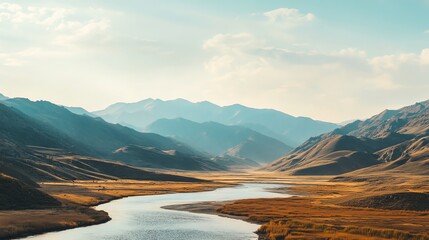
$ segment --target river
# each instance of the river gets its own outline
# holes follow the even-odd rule
[[[245,183],[239,186],[217,189],[213,191],[190,193],[180,193],[160,195],[130,197],[117,200],[97,206],[96,209],[107,211],[113,220],[103,224],[49,233],[25,238],[27,240],[149,240],[246,240],[257,239],[257,235],[253,232],[257,230],[258,225],[239,220],[213,215],[192,213],[188,212],[163,209],[162,206],[193,203],[207,201],[220,201],[255,198],[287,197],[288,195],[271,192],[266,189],[279,187],[285,185],[271,184]]]

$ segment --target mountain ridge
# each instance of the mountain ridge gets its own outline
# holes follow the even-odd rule
[[[148,131],[156,133],[176,139],[197,149],[215,156],[227,155],[242,159],[249,159],[261,163],[269,162],[285,154],[292,148],[277,140],[245,127],[239,126],[229,126],[214,122],[207,122],[199,123],[181,118],[174,119],[160,119],[156,121],[148,126]],[[249,144],[253,146],[250,149]]]
[[[179,118],[183,118],[200,123],[214,121],[226,125],[242,125],[250,128],[263,134],[277,139],[288,145],[295,146],[304,141],[309,137],[318,135],[335,129],[338,125],[331,123],[321,121],[317,121],[306,117],[295,117],[285,113],[272,109],[260,109],[252,108],[237,104],[226,106],[220,106],[207,101],[194,103],[184,99],[168,100],[153,99],[149,98],[133,103],[119,103],[113,104],[103,110],[92,112],[112,123],[126,123],[141,130],[145,131],[148,125],[157,120],[164,118],[170,119]]]
[[[332,175],[343,174],[355,174],[374,173],[388,171],[399,171],[417,174],[429,174],[429,100],[395,110],[386,110],[363,121],[359,120],[328,133],[311,138],[288,154],[270,164],[266,170],[287,172],[291,174],[299,174],[303,172],[307,175],[328,173]],[[348,139],[342,149],[331,148],[319,155],[315,155],[315,149],[321,149],[328,144],[334,144],[337,138]],[[328,168],[325,172],[313,171],[315,166]],[[354,158],[350,157],[350,152],[355,152]],[[349,160],[349,164],[342,164]],[[356,157],[358,152],[361,157]]]
[[[94,118],[84,115],[78,115],[71,112],[65,108],[46,101],[33,102],[27,99],[18,98],[20,99],[10,99],[1,102],[11,108],[13,108],[20,113],[31,118],[32,122],[37,121],[51,131],[56,133],[69,141],[72,148],[67,145],[44,145],[44,147],[59,147],[75,151],[80,154],[109,159],[114,151],[128,145],[133,144],[150,147],[155,147],[164,150],[176,150],[182,152],[182,161],[185,155],[191,161],[196,156],[201,154],[185,145],[174,140],[151,133],[141,133],[129,128],[116,124],[111,124],[106,122],[100,118]],[[209,158],[203,159],[200,160],[210,162],[210,166],[216,166],[216,164],[212,164]],[[225,168],[218,166],[219,170]],[[115,156],[115,160],[122,160],[116,158]],[[169,168],[169,166],[164,167]]]

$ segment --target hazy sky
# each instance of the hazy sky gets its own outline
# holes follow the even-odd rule
[[[337,122],[357,118],[364,118],[388,108],[395,108],[429,99],[429,0],[326,0],[284,0],[280,1],[242,0],[210,0],[117,1],[95,0],[53,1],[29,0],[25,1],[0,2],[0,92],[11,97],[22,96],[32,99],[43,99],[70,106],[81,106],[95,111],[115,102],[132,102],[151,97],[164,99],[185,98],[192,101],[208,100],[221,105],[239,103],[254,107],[274,108],[290,114]]]

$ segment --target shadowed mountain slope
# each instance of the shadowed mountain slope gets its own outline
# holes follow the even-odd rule
[[[84,146],[76,142],[65,135],[57,131],[48,125],[34,119],[18,111],[1,104],[0,105],[0,139],[7,139],[22,145],[33,145],[47,147],[63,148],[65,149],[78,151],[82,153],[90,153],[91,151]]]
[[[352,173],[353,174],[389,171],[397,171],[418,174],[429,174],[429,148],[428,144],[429,128],[429,100],[396,110],[387,110],[364,121],[356,121],[334,131],[308,140],[300,146],[268,166],[268,170],[283,171],[293,174],[311,175],[312,174],[333,175],[350,172],[354,170],[361,169]]]
[[[41,101],[33,102],[27,99],[10,99],[4,102],[7,106],[12,107],[35,119],[48,125],[59,132],[64,134],[74,140],[86,145],[90,145],[93,150],[97,151],[100,155],[109,154],[118,148],[130,144],[135,144],[147,146],[157,147],[161,149],[172,149],[179,150],[186,153],[191,153],[192,149],[173,140],[156,134],[141,133],[126,127],[120,125],[107,123],[100,118],[93,118],[72,113],[65,108],[45,101]]]
[[[112,158],[115,159],[119,159],[123,162],[130,165],[143,167],[154,168],[164,168],[184,170],[227,170],[227,168],[219,165],[213,161],[208,161],[207,158],[199,156],[193,156],[185,155],[179,152],[173,150],[165,151],[151,147],[145,147],[133,145],[130,145],[125,147],[118,149],[113,153]]]
[[[0,210],[12,210],[31,209],[35,209],[51,207],[60,206],[61,204],[59,201],[47,194],[42,192],[15,179],[9,176],[0,173]]]
[[[291,148],[280,141],[266,136],[247,128],[239,126],[228,126],[214,122],[199,123],[180,118],[178,119],[160,119],[149,125],[147,129],[151,132],[157,133],[166,136],[171,137],[181,142],[183,142],[199,150],[216,156],[223,155],[227,155],[241,159],[250,159],[257,162],[263,163],[272,161],[286,154]]]
[[[109,180],[122,179],[145,180],[174,181],[192,182],[200,180],[192,178],[153,172],[133,167],[119,163],[71,154],[60,149],[37,147],[28,148],[5,140],[0,140],[0,173],[8,175],[20,180],[30,186],[37,187],[35,182],[48,181],[83,180]]]
[[[183,164],[180,169],[194,168],[192,160],[197,156],[201,157],[201,161],[207,161],[207,165],[213,166],[210,170],[223,169],[222,167],[201,156],[198,152],[187,146],[175,140],[152,133],[141,133],[129,128],[116,124],[111,124],[106,122],[100,118],[94,118],[84,115],[78,115],[71,112],[64,108],[51,103],[43,101],[33,102],[27,99],[9,99],[2,102],[10,107],[22,112],[33,119],[33,122],[38,122],[50,130],[47,132],[53,132],[60,136],[64,136],[71,144],[62,144],[58,145],[56,140],[51,144],[40,144],[38,139],[36,143],[28,142],[19,142],[26,145],[32,145],[48,147],[60,148],[95,157],[110,158],[113,152],[120,148],[130,145],[134,145],[149,148],[160,149],[166,151],[173,150],[181,153],[181,161]],[[163,162],[168,165],[159,167],[166,168],[173,168],[173,161]],[[144,162],[146,156],[141,156],[141,162]],[[155,150],[154,155],[159,154]],[[209,169],[199,169],[203,171]],[[122,160],[115,157],[116,160]],[[189,162],[185,162],[188,158]]]
[[[309,138],[332,130],[339,126],[335,124],[318,121],[303,117],[296,117],[271,109],[256,109],[236,104],[234,105],[222,107],[208,102],[203,102],[193,103],[183,99],[164,101],[157,99],[147,99],[142,101],[134,103],[119,103],[112,105],[105,109],[93,113],[99,116],[110,122],[123,124],[124,123],[130,126],[134,126],[140,130],[146,130],[147,126],[157,120],[165,118],[168,119],[183,118],[200,123],[207,122],[216,122],[227,125],[241,125],[261,133],[265,135],[279,140],[290,146],[295,146]]]

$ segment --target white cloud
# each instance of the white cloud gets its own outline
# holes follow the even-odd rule
[[[429,65],[429,48],[425,49],[423,49],[420,55],[420,60],[422,64]]]
[[[42,25],[47,27],[51,27],[56,25],[62,23],[66,17],[74,13],[75,11],[74,9],[60,8],[52,8],[29,6],[24,7],[18,4],[8,3],[0,3],[0,22],[6,22],[6,21],[17,24],[22,23],[26,23]]]
[[[85,24],[76,24],[75,26],[77,27],[67,34],[61,35],[54,39],[54,43],[65,46],[70,46],[78,44],[90,44],[90,45],[102,43],[108,40],[110,38],[104,33],[110,26],[110,21],[106,19],[101,20],[92,20]]]
[[[110,26],[110,21],[105,17],[98,16],[100,13],[106,13],[99,9],[81,9],[57,7],[39,7],[28,5],[23,5],[8,3],[0,3],[0,23],[7,23],[17,25],[29,25],[33,31],[40,31],[37,36],[48,38],[44,40],[42,44],[51,43],[63,46],[75,46],[79,45],[92,44],[92,45],[106,41],[108,38],[106,31]],[[35,28],[30,25],[38,25],[43,26],[45,31]]]
[[[383,70],[384,69],[388,69],[386,70],[392,69],[390,70],[399,68],[402,64],[404,64],[412,62],[417,62],[418,59],[416,54],[412,53],[406,53],[404,54],[391,55],[379,56],[375,57],[369,60],[369,63],[377,69]]]
[[[419,54],[411,53],[394,54],[390,55],[378,56],[368,60],[370,64],[377,69],[388,69],[392,70],[397,69],[406,65],[429,65],[429,48],[420,50],[422,51]]]
[[[235,60],[235,59],[233,56],[229,55],[222,55],[220,56],[215,56],[205,64],[205,69],[209,71],[211,73],[215,73],[225,69],[232,65]]]
[[[274,23],[278,23],[282,24],[287,27],[292,27],[305,23],[311,22],[316,18],[314,14],[310,13],[301,13],[298,9],[286,8],[281,8],[266,12],[263,14],[268,18],[269,22]]]
[[[259,39],[252,35],[252,44],[243,44],[249,47],[242,47],[238,41],[232,41],[234,34],[230,34],[228,39],[224,35],[218,34],[215,41],[211,42],[206,49],[213,54],[207,61],[205,65],[207,72],[212,76],[207,84],[205,95],[212,96],[221,93],[225,102],[233,102],[239,94],[243,103],[255,106],[272,106],[296,114],[311,116],[322,119],[339,118],[347,119],[359,112],[368,112],[377,113],[384,104],[391,104],[390,100],[403,101],[411,94],[419,99],[426,96],[429,89],[427,78],[429,70],[424,64],[429,64],[429,49],[424,49],[419,53],[407,53],[392,55],[369,57],[365,51],[353,48],[347,48],[328,53],[307,51],[300,52],[288,49],[272,47],[263,39]]]
[[[3,11],[16,12],[21,11],[22,7],[20,5],[11,3],[0,3],[0,11],[3,12]]]
[[[238,33],[236,34],[218,34],[207,40],[205,42],[203,45],[204,50],[205,49],[212,49],[210,48],[216,49],[229,50],[238,48],[242,48],[254,46],[256,44],[256,40],[254,36],[252,34],[248,33]]]

